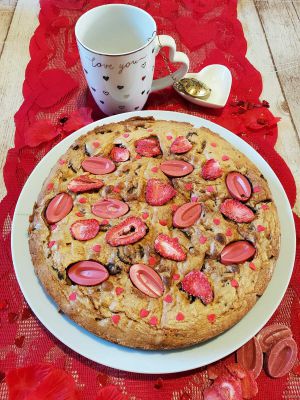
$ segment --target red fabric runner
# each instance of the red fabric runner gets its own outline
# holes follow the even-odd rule
[[[39,362],[49,362],[74,376],[82,399],[93,399],[100,386],[115,384],[129,399],[192,399],[201,399],[202,389],[209,384],[205,368],[175,375],[155,376],[124,372],[108,368],[90,361],[73,352],[57,340],[47,331],[30,311],[20,291],[13,270],[10,249],[10,231],[14,208],[21,190],[29,174],[41,158],[61,139],[88,122],[104,117],[95,105],[89,92],[80,64],[74,36],[74,25],[78,17],[88,9],[107,2],[98,0],[41,0],[40,24],[30,43],[31,60],[28,65],[23,90],[24,102],[15,116],[16,127],[15,147],[9,151],[4,169],[4,177],[8,193],[1,204],[0,241],[1,250],[0,259],[2,283],[0,289],[0,314],[1,320],[0,343],[0,381],[4,379],[4,374],[12,368],[24,366]],[[262,88],[261,76],[245,57],[247,46],[241,25],[237,18],[237,0],[162,0],[158,1],[133,0],[127,2],[143,8],[156,19],[159,34],[169,34],[175,38],[178,48],[188,54],[191,62],[191,71],[198,71],[206,65],[218,62],[229,67],[233,76],[233,85],[227,106],[221,111],[201,108],[186,102],[170,88],[158,93],[151,94],[145,109],[160,109],[184,112],[206,118],[226,127],[247,141],[269,162],[284,186],[292,207],[295,201],[296,191],[294,179],[286,164],[274,149],[277,137],[277,121],[268,110],[268,103],[258,101]],[[270,322],[283,322],[291,327],[296,340],[300,346],[300,289],[299,280],[300,264],[299,239],[295,270],[288,290],[280,306]],[[259,391],[256,399],[300,398],[300,377],[293,372],[283,378],[272,380],[263,372],[258,379]],[[155,77],[164,76],[167,72],[161,58],[157,57]],[[0,385],[0,398],[7,398],[7,386],[3,381]],[[299,218],[295,217],[298,238],[300,230]]]

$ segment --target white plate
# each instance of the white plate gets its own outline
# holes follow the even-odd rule
[[[29,305],[38,318],[47,329],[63,343],[78,353],[96,362],[115,368],[127,371],[143,373],[171,373],[188,370],[209,364],[231,353],[241,346],[257,333],[269,319],[278,306],[287,288],[292,272],[295,255],[295,231],[292,213],[287,197],[277,177],[263,158],[251,147],[241,139],[224,128],[206,120],[190,115],[166,111],[143,111],[116,115],[94,122],[72,134],[57,145],[41,160],[28,179],[19,198],[15,211],[12,227],[12,251],[13,261],[17,278],[22,291]],[[67,317],[57,312],[57,307],[50,297],[46,294],[35,275],[29,251],[27,231],[28,227],[28,219],[41,188],[43,182],[49,174],[51,168],[66,151],[75,139],[97,126],[126,119],[135,116],[153,116],[157,119],[171,120],[189,122],[196,127],[204,126],[219,134],[242,152],[256,164],[268,181],[279,215],[281,226],[281,243],[280,254],[272,280],[264,294],[250,312],[237,324],[226,332],[202,344],[187,349],[172,351],[145,351],[126,348],[101,339],[75,324]]]

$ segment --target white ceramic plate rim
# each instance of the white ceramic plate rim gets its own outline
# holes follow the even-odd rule
[[[37,317],[42,323],[53,335],[70,348],[89,359],[113,368],[133,372],[158,374],[184,371],[207,365],[220,359],[233,352],[256,334],[267,322],[278,306],[287,288],[292,272],[295,258],[296,240],[294,223],[291,209],[286,195],[282,186],[277,177],[265,160],[251,147],[240,138],[221,126],[201,118],[186,114],[167,111],[142,111],[115,115],[92,123],[78,130],[54,147],[38,164],[28,179],[23,189],[16,206],[12,227],[12,254],[15,271],[19,285],[27,302]],[[278,210],[281,227],[281,245],[279,257],[272,279],[266,291],[253,308],[238,324],[219,336],[196,346],[185,349],[170,351],[146,351],[126,348],[106,341],[90,333],[73,322],[69,318],[58,313],[56,305],[43,289],[34,273],[27,240],[28,219],[43,182],[46,178],[51,168],[77,138],[97,126],[127,119],[134,116],[153,116],[158,119],[189,122],[196,127],[204,126],[219,134],[242,152],[257,165],[268,181]]]

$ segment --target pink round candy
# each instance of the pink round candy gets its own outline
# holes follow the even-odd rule
[[[169,160],[165,161],[160,164],[160,168],[166,175],[174,177],[180,177],[185,176],[189,174],[193,171],[194,167],[189,163],[184,161],[178,160]]]
[[[110,173],[114,171],[116,167],[114,163],[110,159],[103,157],[98,157],[94,156],[96,157],[90,157],[86,159],[82,162],[82,168],[86,171],[96,175],[102,175]]]
[[[190,202],[192,203],[188,203],[184,204],[177,209],[174,214],[173,219],[173,224],[175,227],[182,228],[189,227],[193,225],[197,220],[200,216],[202,208],[200,204],[195,202]]]
[[[92,212],[93,214],[102,218],[106,218],[110,219],[113,218],[117,218],[121,216],[126,214],[128,212],[129,208],[128,204],[122,201],[114,199],[104,199],[95,203],[92,207]]]
[[[144,264],[135,264],[131,266],[129,273],[130,277],[133,284],[142,292],[150,297],[156,298],[161,296],[164,291],[164,287],[160,276],[150,267]]]
[[[53,224],[59,221],[69,214],[73,207],[73,202],[72,198],[69,194],[65,193],[60,193],[53,198],[48,205],[48,206],[45,213],[46,219],[49,224]]]
[[[104,266],[97,262],[93,261],[81,261],[74,264],[69,268],[68,273],[69,278],[75,283],[82,286],[94,286],[99,284],[103,282],[108,279],[109,275],[108,271]]]

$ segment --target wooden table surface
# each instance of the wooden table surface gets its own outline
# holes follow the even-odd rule
[[[250,61],[262,74],[264,87],[261,99],[266,99],[270,104],[270,108],[275,116],[282,117],[279,126],[279,134],[276,149],[286,161],[293,173],[297,184],[297,199],[295,210],[300,216],[300,68],[300,0],[239,0],[238,9],[239,18],[242,23],[248,44],[247,56]],[[39,0],[0,0],[0,166],[1,170],[0,183],[0,200],[5,195],[6,191],[3,181],[2,171],[6,158],[7,150],[13,146],[14,134],[15,129],[13,116],[22,103],[22,87],[25,69],[29,59],[28,44],[38,23]]]

